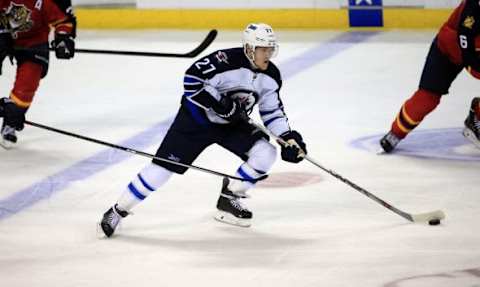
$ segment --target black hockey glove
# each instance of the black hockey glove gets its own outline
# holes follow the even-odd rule
[[[307,153],[306,146],[300,134],[296,131],[289,131],[279,136],[288,144],[287,146],[281,145],[281,156],[283,160],[288,162],[297,163],[303,160],[304,158],[303,156]]]
[[[72,35],[67,33],[56,33],[55,36],[54,40],[52,41],[52,45],[55,50],[55,54],[58,59],[70,59],[74,57],[75,49],[75,44],[74,39]]]
[[[10,99],[8,98],[1,98],[0,101],[0,105],[3,109],[4,124],[13,128],[19,131],[23,130],[24,126],[25,118],[25,114],[27,110],[27,109],[19,107]]]
[[[0,33],[0,75],[2,75],[2,65],[4,60],[8,55],[12,63],[13,55],[13,41],[9,33]]]
[[[236,100],[232,100],[232,99],[228,97],[224,97],[218,105],[214,105],[212,108],[219,117],[227,121],[231,124],[248,121],[248,117],[247,112],[244,105],[240,101]]]

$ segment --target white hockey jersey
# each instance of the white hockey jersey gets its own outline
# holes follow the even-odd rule
[[[217,51],[195,62],[186,72],[184,79],[184,93],[182,101],[197,122],[204,124],[212,123],[219,124],[227,124],[228,122],[221,118],[212,110],[212,106],[221,101],[222,97],[228,96],[238,91],[253,92],[256,96],[249,99],[248,109],[252,109],[254,104],[258,104],[260,115],[265,126],[274,134],[278,136],[290,130],[287,118],[279,94],[282,84],[280,72],[276,66],[270,61],[267,71],[254,70],[243,52],[243,48],[234,48]]]

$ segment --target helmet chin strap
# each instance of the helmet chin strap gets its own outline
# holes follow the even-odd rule
[[[260,68],[255,64],[254,60],[253,60],[249,58],[250,63],[253,69],[257,70]]]
[[[254,49],[251,49],[250,47],[250,53],[248,53],[248,46],[244,47],[245,54],[251,65],[253,69],[259,69],[259,68],[255,63],[255,56]]]

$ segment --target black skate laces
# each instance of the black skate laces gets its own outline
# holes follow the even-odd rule
[[[121,217],[122,216],[118,214],[114,208],[113,211],[107,215],[107,223],[113,228],[117,226],[120,221]]]
[[[473,124],[476,130],[477,135],[478,137],[478,133],[480,132],[480,120],[477,119],[475,115],[473,121]]]
[[[232,205],[232,206],[238,210],[243,210],[248,211],[248,209],[241,203],[240,198],[242,197],[239,197],[232,193],[233,194],[227,194],[222,192],[221,195],[223,197],[227,198]]]
[[[248,209],[241,203],[239,199],[235,198],[231,199],[230,200],[231,204],[237,209],[243,211],[248,211]]]
[[[1,134],[2,136],[11,135],[15,135],[15,129],[7,125],[5,125],[1,130]]]
[[[385,136],[386,141],[390,143],[390,145],[395,146],[399,143],[400,140],[392,133],[390,131],[386,136],[386,138]]]

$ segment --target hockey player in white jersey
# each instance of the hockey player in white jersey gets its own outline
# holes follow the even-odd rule
[[[254,105],[258,104],[260,115],[265,126],[273,133],[289,143],[288,147],[282,147],[281,154],[283,160],[296,163],[300,162],[306,152],[306,146],[300,134],[290,128],[279,93],[282,85],[281,75],[277,67],[270,60],[279,52],[275,34],[269,24],[248,24],[243,35],[243,47],[220,50],[196,61],[186,72],[184,79],[184,92],[178,113],[156,153],[157,157],[170,159],[185,164],[191,164],[204,149],[212,144],[216,143],[239,157],[244,161],[236,171],[236,176],[245,181],[224,178],[217,204],[218,214],[214,217],[219,221],[248,228],[251,224],[252,214],[241,201],[248,197],[246,191],[253,187],[258,180],[268,173],[276,159],[276,147],[268,142],[268,136],[245,121]],[[132,208],[142,201],[151,193],[163,185],[173,173],[183,174],[188,168],[155,160],[146,166],[134,177],[118,200],[103,216],[100,225],[107,238],[112,235],[121,219],[127,216]]]

